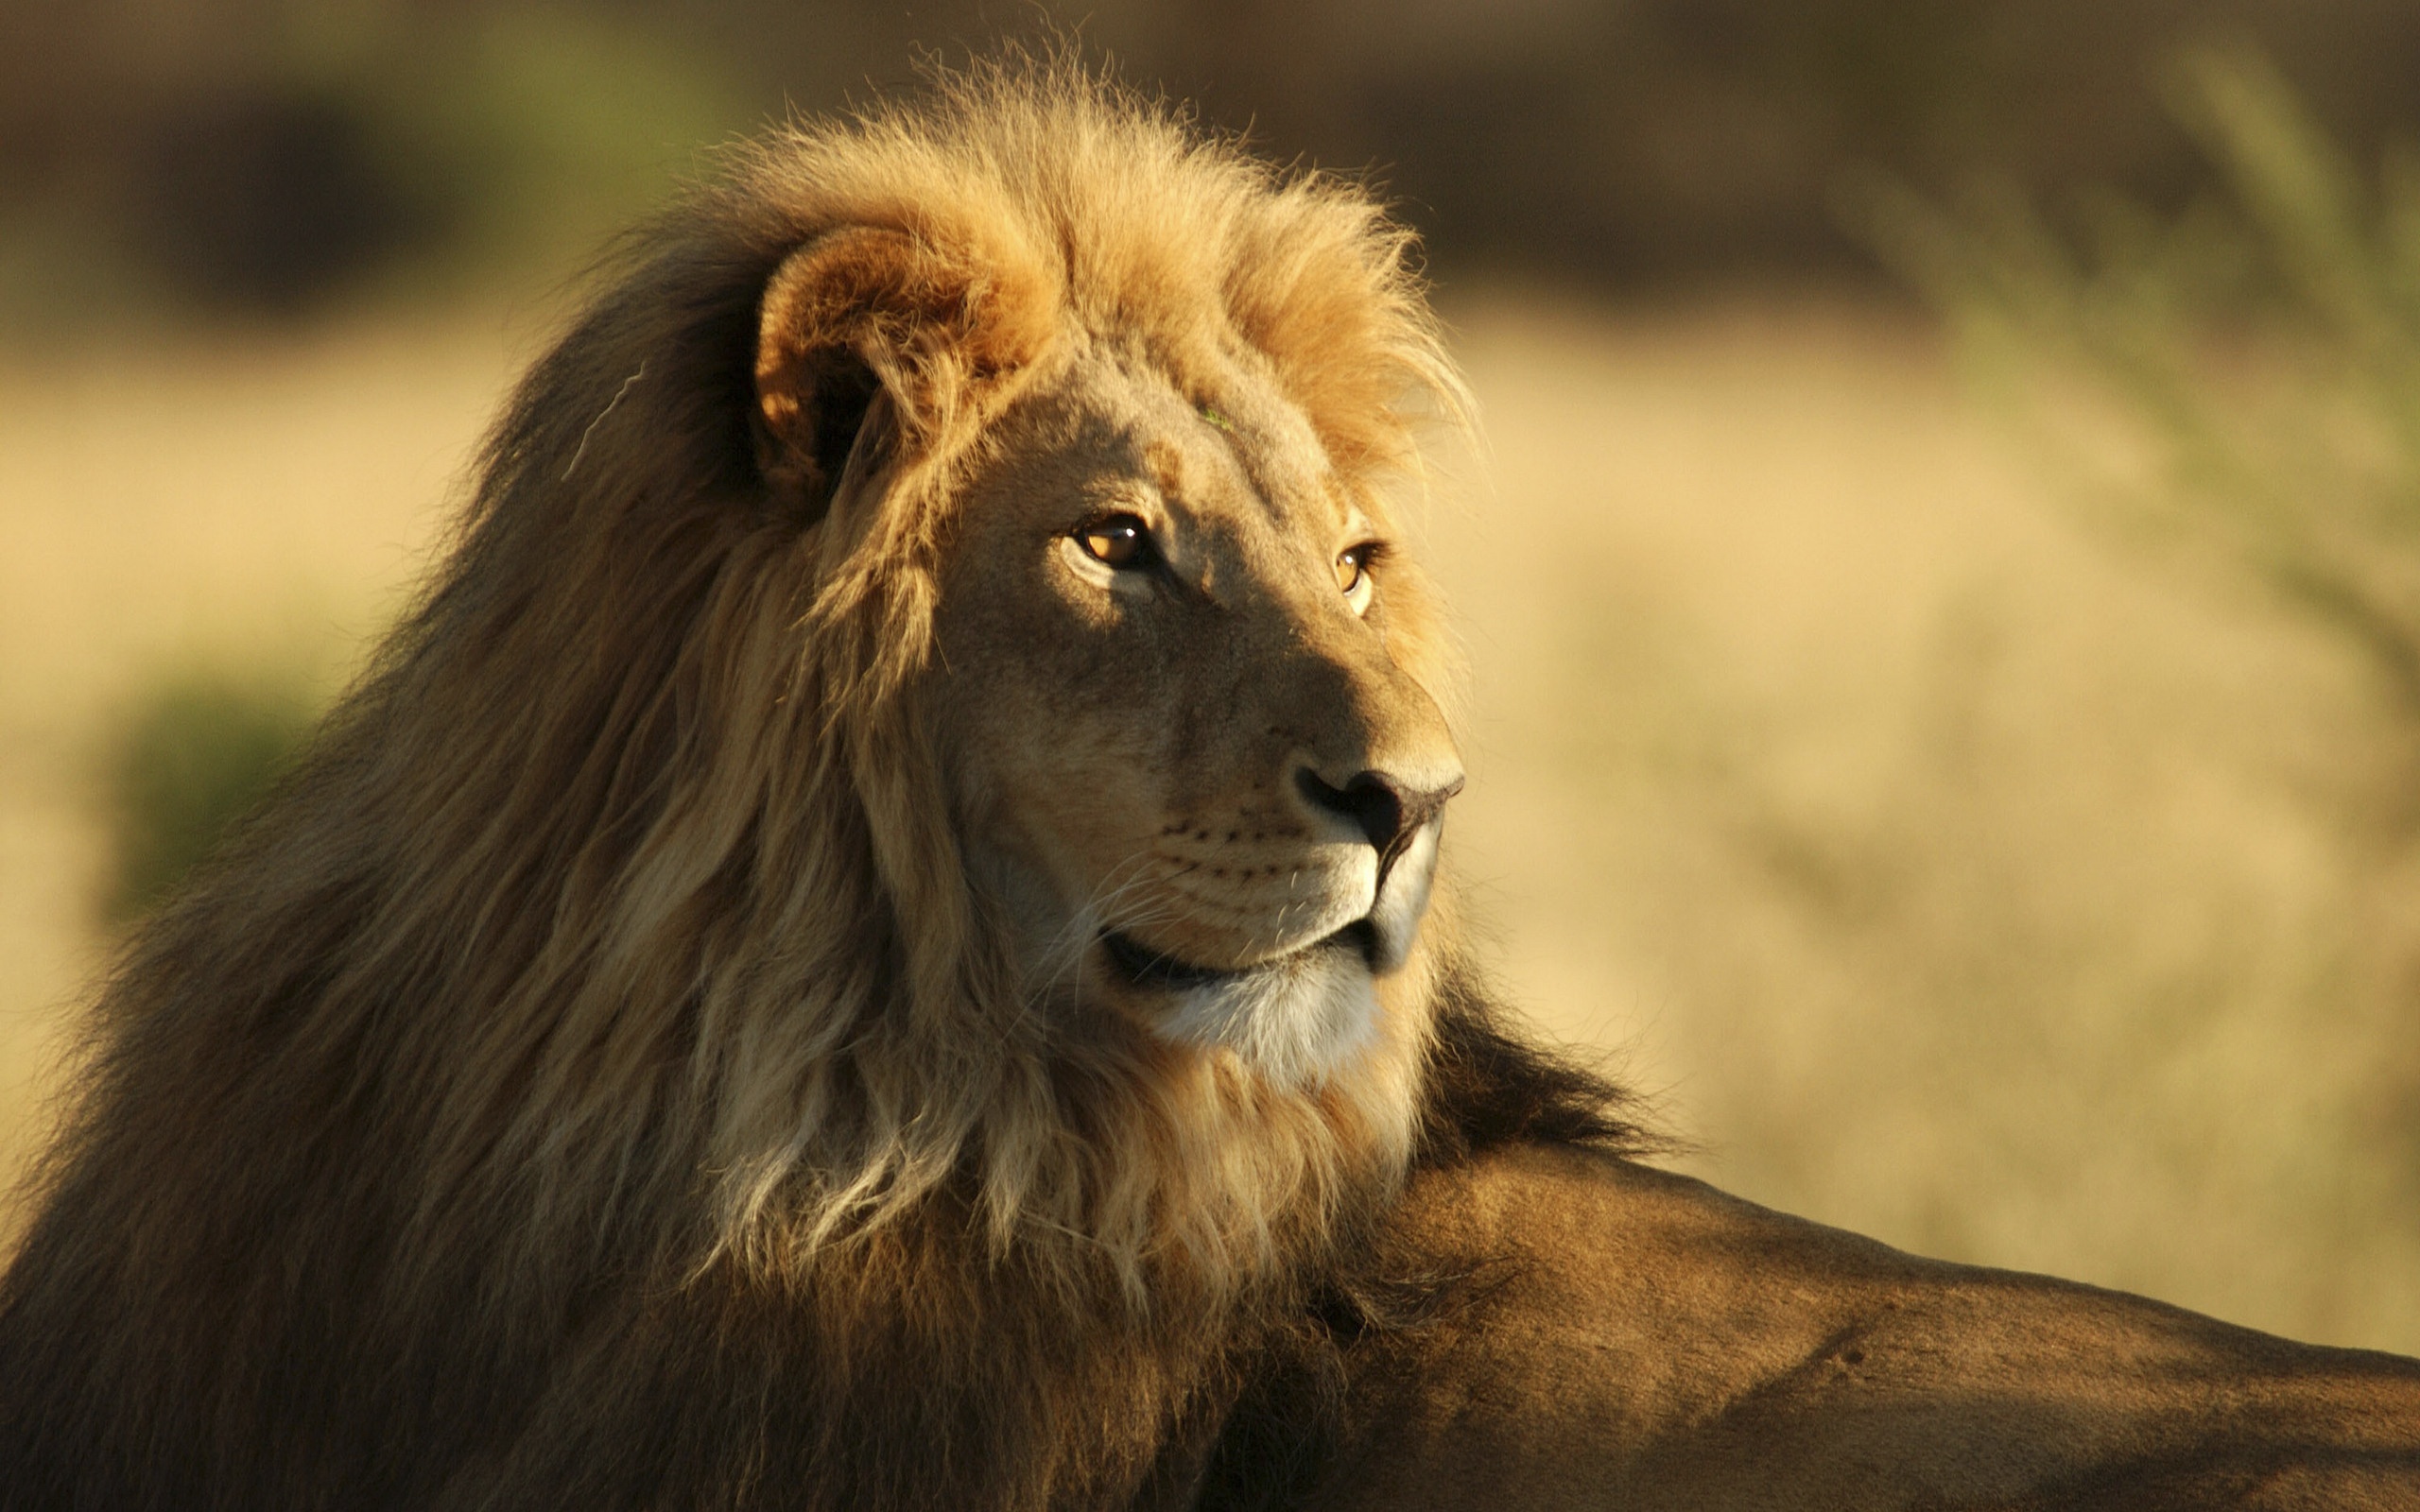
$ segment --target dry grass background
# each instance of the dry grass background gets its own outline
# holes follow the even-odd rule
[[[1470,794],[1457,806],[1454,850],[1508,984],[1558,1034],[1615,1053],[1700,1149],[1682,1163],[1750,1196],[1938,1254],[2076,1275],[2305,1336],[2420,1352],[2420,1143],[2408,1103],[2410,877],[2373,822],[2411,760],[2356,662],[2251,593],[2129,552],[2078,519],[2054,481],[1966,404],[1927,327],[1852,306],[1739,303],[1627,316],[1508,292],[1454,309],[1493,447],[1430,524],[1478,673]],[[69,1011],[102,961],[95,757],[117,712],[164,667],[289,665],[332,687],[410,585],[479,427],[533,339],[522,318],[350,325],[300,335],[0,361],[0,1160],[19,1164],[36,1138]]]

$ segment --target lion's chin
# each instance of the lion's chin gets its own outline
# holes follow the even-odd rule
[[[1178,1043],[1229,1050],[1270,1082],[1289,1088],[1316,1087],[1362,1052],[1374,1036],[1379,1008],[1374,984],[1374,962],[1379,949],[1375,933],[1365,919],[1288,954],[1234,971],[1178,962],[1113,931],[1100,938],[1102,959],[1129,990],[1154,999],[1149,1020],[1156,1033]]]
[[[1110,974],[1131,994],[1148,1001],[1148,1021],[1162,1037],[1183,1044],[1229,1050],[1272,1083],[1290,1088],[1316,1087],[1351,1062],[1374,1040],[1380,1009],[1374,981],[1405,966],[1425,914],[1436,863],[1440,826],[1432,822],[1414,839],[1363,917],[1295,951],[1247,965],[1222,968],[1187,963],[1113,929],[1098,936],[1098,954]]]

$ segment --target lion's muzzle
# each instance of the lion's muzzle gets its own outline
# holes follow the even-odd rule
[[[1157,1002],[1152,1021],[1161,1033],[1178,1041],[1228,1048],[1281,1085],[1304,1085],[1321,1081],[1371,1042],[1379,1007],[1374,981],[1403,968],[1411,954],[1429,897],[1438,857],[1443,805],[1461,786],[1458,777],[1449,786],[1415,791],[1408,799],[1396,789],[1385,789],[1385,813],[1364,789],[1323,787],[1373,814],[1361,822],[1377,861],[1368,908],[1345,924],[1290,952],[1237,968],[1204,967],[1153,948],[1132,935],[1109,928],[1099,936],[1100,957],[1126,989]]]

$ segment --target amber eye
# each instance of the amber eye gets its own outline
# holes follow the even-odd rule
[[[1366,579],[1367,570],[1376,552],[1375,544],[1366,542],[1347,549],[1335,558],[1334,571],[1340,591],[1350,597],[1361,589]]]
[[[1108,516],[1083,526],[1076,534],[1076,540],[1088,556],[1115,569],[1141,568],[1151,559],[1151,544],[1148,527],[1138,516],[1124,513]]]

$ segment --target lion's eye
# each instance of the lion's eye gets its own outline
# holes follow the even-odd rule
[[[1115,569],[1133,569],[1149,564],[1152,552],[1149,528],[1139,517],[1130,514],[1111,515],[1083,526],[1076,534],[1076,540],[1086,555]]]
[[[1368,570],[1376,554],[1375,543],[1365,542],[1347,549],[1335,558],[1334,571],[1340,590],[1349,597],[1357,594],[1368,583]]]

